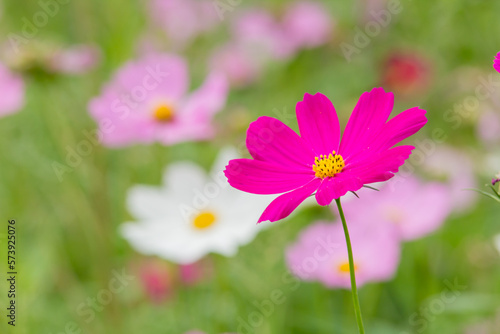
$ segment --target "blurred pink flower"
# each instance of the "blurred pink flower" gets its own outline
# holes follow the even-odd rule
[[[200,34],[214,27],[220,20],[213,2],[209,0],[150,0],[150,14],[154,22],[163,29],[172,42],[175,48],[181,48],[185,46]]]
[[[484,144],[488,145],[497,146],[500,142],[500,112],[499,112],[493,108],[488,108],[479,115],[479,117],[476,129],[477,135],[483,142]]]
[[[331,31],[333,28],[333,21],[326,8],[319,2],[305,1],[293,2],[286,8],[282,20],[280,21],[268,12],[262,9],[258,9],[248,10],[239,16],[233,24],[233,36],[238,43],[249,44],[254,45],[260,55],[264,58],[280,59],[289,58],[302,49],[317,47],[327,42],[331,35]]]
[[[264,63],[274,58],[279,58],[284,51],[279,49],[283,48],[282,42],[285,40],[282,36],[282,31],[280,26],[269,12],[263,9],[250,9],[240,13],[232,23],[232,33],[234,41],[246,51],[250,53],[250,56],[260,63]]]
[[[212,268],[210,263],[206,260],[201,260],[191,264],[179,265],[179,272],[181,281],[186,285],[193,285],[206,279],[212,275]]]
[[[100,50],[96,47],[88,45],[80,45],[69,48],[60,50],[50,57],[48,68],[54,72],[70,74],[78,74],[86,72],[94,68],[100,60],[101,55]]]
[[[301,1],[290,4],[283,17],[283,27],[285,32],[285,36],[290,40],[292,45],[295,49],[316,47],[327,43],[331,35],[334,23],[325,6],[321,2],[304,1]]]
[[[380,223],[389,223],[394,224],[402,240],[411,240],[419,238],[434,231],[442,225],[451,211],[451,203],[447,187],[441,183],[433,182],[424,183],[413,177],[396,177],[382,187],[379,192],[368,189],[363,189],[358,193],[361,199],[355,199],[344,203],[344,211],[349,224],[353,225],[352,221],[365,222],[376,225]]]
[[[297,242],[286,249],[286,261],[289,268],[296,276],[306,281],[319,281],[328,287],[351,289],[348,256],[343,228],[340,223],[316,222],[304,229],[300,234]],[[396,228],[390,224],[377,225],[369,222],[350,219],[349,228],[355,262],[356,279],[358,287],[370,282],[377,282],[391,280],[396,273],[400,258],[400,240]]]
[[[145,261],[138,268],[142,285],[149,298],[156,303],[160,303],[167,299],[173,288],[173,281],[167,266],[162,261],[156,260],[151,260]]]
[[[214,136],[215,130],[211,123],[213,116],[223,108],[228,92],[228,86],[225,78],[221,74],[211,73],[199,89],[188,95],[187,91],[189,83],[188,70],[184,59],[178,56],[169,54],[152,54],[126,64],[117,72],[111,82],[104,86],[101,95],[93,99],[89,105],[90,112],[99,124],[101,141],[108,146],[123,146],[141,142],[146,143],[157,141],[165,145],[169,145],[185,141],[210,139]]]
[[[453,211],[459,213],[463,213],[473,208],[477,201],[478,197],[477,193],[465,189],[477,188],[477,180],[471,158],[466,154],[451,147],[441,145],[431,154],[426,159],[423,168],[435,178],[442,179],[446,182],[448,189]]]
[[[496,71],[500,73],[500,51],[496,56],[494,60],[494,64],[493,66]]]
[[[210,68],[226,75],[226,76],[233,86],[238,87],[243,87],[255,81],[261,73],[262,67],[254,57],[241,45],[234,43],[229,43],[214,52],[210,60]]]
[[[282,194],[269,204],[257,222],[276,221],[287,217],[307,198],[314,194],[318,204],[325,206],[350,191],[357,191],[365,184],[390,180],[410,155],[414,147],[407,145],[396,146],[399,142],[420,130],[427,122],[426,111],[417,107],[411,108],[388,120],[394,105],[394,95],[385,91],[381,88],[376,88],[362,94],[347,124],[341,140],[338,115],[331,101],[324,95],[320,93],[313,95],[305,93],[303,101],[298,102],[296,108],[297,119],[301,136],[277,119],[265,116],[250,124],[247,134],[246,145],[253,159],[235,159],[230,161],[225,171],[229,184],[235,188],[245,192],[257,194]]]
[[[430,61],[415,52],[407,51],[397,51],[389,55],[383,64],[381,81],[384,87],[400,95],[409,96],[420,93],[426,90],[431,82],[432,72]]]
[[[191,330],[193,331],[189,331],[183,334],[206,334],[205,332],[197,330]],[[225,334],[237,334],[235,333],[222,333]]]
[[[18,111],[23,107],[25,99],[25,88],[23,78],[19,75],[11,71],[6,67],[0,63],[0,91],[2,94],[0,101],[0,117],[14,113]]]

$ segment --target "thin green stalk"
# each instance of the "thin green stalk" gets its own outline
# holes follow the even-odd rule
[[[364,334],[365,332],[363,324],[356,283],[355,274],[355,269],[353,256],[350,238],[345,218],[341,204],[340,199],[336,199],[336,201],[340,217],[342,222],[345,235],[348,253],[349,265],[351,285],[352,294],[355,312],[357,322],[359,331],[360,334]]]

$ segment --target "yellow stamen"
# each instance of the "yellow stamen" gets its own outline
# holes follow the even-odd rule
[[[172,106],[166,104],[162,104],[158,106],[157,106],[155,110],[154,111],[154,117],[157,121],[162,122],[168,122],[172,120],[174,116],[174,111],[172,107]]]
[[[321,155],[315,158],[315,163],[312,167],[316,177],[323,179],[327,177],[334,177],[338,173],[340,173],[345,166],[345,163],[342,156],[334,151],[328,155]]]
[[[350,267],[349,262],[345,262],[341,264],[338,267],[339,272],[344,273],[350,273]],[[354,264],[354,268],[355,272],[357,270],[357,266],[355,265]]]
[[[213,225],[216,221],[216,217],[213,213],[206,211],[208,212],[203,212],[199,214],[194,218],[193,222],[193,226],[197,229],[202,230],[208,228]]]

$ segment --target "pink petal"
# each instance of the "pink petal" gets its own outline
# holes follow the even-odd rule
[[[288,216],[293,210],[316,190],[321,183],[321,179],[315,177],[313,180],[305,185],[290,192],[282,195],[278,197],[273,201],[270,204],[265,210],[257,222],[259,223],[263,221],[270,221],[272,222],[280,220]]]
[[[264,116],[251,123],[247,133],[246,145],[250,153],[254,159],[267,162],[291,167],[295,169],[303,169],[310,172],[314,163],[315,156],[311,149],[305,143],[295,132],[286,125],[277,119],[270,117]]]
[[[494,64],[493,66],[496,71],[500,73],[500,51],[496,56],[494,60]]]
[[[213,72],[207,78],[201,87],[190,95],[184,103],[182,110],[182,117],[188,117],[194,121],[206,121],[211,119],[214,114],[220,111],[225,106],[229,88],[228,83],[224,75],[219,73]]]
[[[386,122],[393,108],[394,102],[394,94],[385,92],[383,88],[374,88],[372,91],[363,93],[360,98],[349,120],[345,129],[339,151],[345,161],[353,155],[363,150],[370,145],[373,136],[377,134],[382,128]]]
[[[383,152],[351,165],[345,167],[342,173],[348,173],[358,177],[362,180],[363,184],[386,181],[394,176],[394,175],[409,156],[414,148],[413,146],[398,146]]]
[[[22,77],[16,73],[12,72],[6,67],[0,63],[0,91],[2,92],[2,96],[0,100],[0,117],[6,115],[11,114],[17,111],[22,108],[25,102],[25,85]]]
[[[188,68],[185,60],[178,56],[171,54],[151,54],[129,62],[119,69],[109,85],[115,89],[119,90],[124,94],[132,95],[137,90],[145,90],[147,93],[147,99],[135,99],[139,102],[146,103],[152,100],[158,99],[163,100],[167,99],[172,102],[177,102],[187,91],[189,84]]]
[[[299,127],[302,138],[313,148],[314,152],[317,156],[321,154],[328,154],[334,151],[338,151],[340,136],[340,129],[338,117],[334,107],[330,100],[324,94],[318,93],[314,95],[305,94],[304,100],[297,103],[296,109],[296,113]]]
[[[235,159],[230,161],[224,172],[229,182],[234,188],[247,192],[257,194],[277,194],[289,191],[300,187],[309,182],[315,177],[312,169],[308,171],[287,168],[282,166],[263,161],[248,159]]]
[[[330,205],[333,200],[339,198],[344,195],[349,191],[356,191],[362,188],[363,184],[359,178],[355,176],[351,175],[347,173],[342,173],[332,178],[328,178],[324,179],[319,188],[315,196],[318,204],[323,206]]]
[[[320,2],[304,1],[301,1],[292,3],[284,14],[283,20],[283,24],[286,35],[296,49],[303,47],[306,48],[312,48],[326,43],[330,37],[333,26],[333,23],[327,8]]]
[[[427,122],[427,118],[425,117],[426,111],[417,107],[415,107],[401,113],[393,118],[384,126],[376,137],[372,139],[372,143],[370,146],[369,150],[373,152],[378,152],[386,150],[392,147],[396,144],[419,131]]]

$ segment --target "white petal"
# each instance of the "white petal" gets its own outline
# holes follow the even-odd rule
[[[160,188],[148,186],[135,186],[129,190],[127,198],[127,204],[129,212],[137,218],[140,219],[151,219],[168,215],[177,205],[171,201],[175,198],[169,195],[165,191]]]
[[[497,234],[494,238],[494,240],[495,246],[499,253],[500,253],[500,233],[498,236]]]
[[[206,182],[207,174],[202,168],[195,164],[188,162],[177,162],[169,165],[164,172],[164,182],[169,191],[176,194],[181,193],[191,192],[194,189],[202,188]]]

